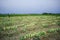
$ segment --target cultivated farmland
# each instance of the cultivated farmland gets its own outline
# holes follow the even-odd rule
[[[6,17],[1,16],[0,19],[0,40],[60,40],[60,16],[56,15],[42,15],[38,16],[38,15],[33,16],[29,15],[31,16],[4,16]]]

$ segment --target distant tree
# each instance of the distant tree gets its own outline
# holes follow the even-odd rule
[[[44,15],[49,13],[43,13]]]
[[[8,17],[10,17],[10,14],[8,12]]]
[[[42,13],[45,15],[45,14],[48,15],[46,14],[50,15],[54,13]]]

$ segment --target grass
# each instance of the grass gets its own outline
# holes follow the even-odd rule
[[[7,16],[9,15],[7,15],[3,16],[5,15],[1,15],[0,18],[0,36],[1,34],[0,39],[3,40],[32,40],[30,39],[35,40],[44,40],[42,38],[46,36],[48,38],[49,38],[49,40],[51,39],[50,38],[47,36],[51,35],[52,32],[53,34],[56,33],[59,35],[60,35],[60,25],[59,20],[60,22],[60,16],[55,14],[56,15],[44,15],[36,14],[38,15],[34,14],[36,15],[32,14],[34,15],[29,14],[31,15],[17,15],[19,16],[15,15],[14,16],[12,15]],[[57,35],[56,36],[57,38]],[[55,38],[54,37],[54,39],[55,39]],[[53,39],[52,38],[52,40],[53,40]]]

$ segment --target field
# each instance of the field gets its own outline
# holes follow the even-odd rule
[[[34,15],[30,16],[32,15],[25,16],[27,15],[23,16],[19,15],[21,16],[0,16],[0,40],[60,40],[60,16],[58,15],[35,15],[33,16]]]

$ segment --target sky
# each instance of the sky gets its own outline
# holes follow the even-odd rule
[[[43,12],[52,13],[60,13],[60,7],[59,3],[60,5],[60,0],[0,0],[0,13],[45,13]]]

